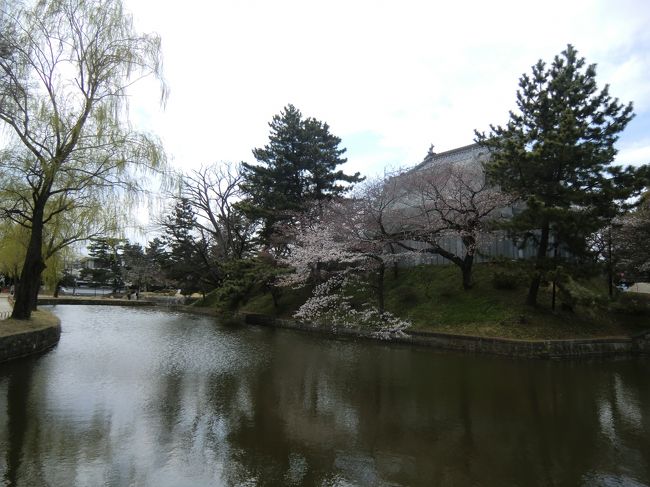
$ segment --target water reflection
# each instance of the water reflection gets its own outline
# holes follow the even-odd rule
[[[137,309],[61,306],[56,309],[65,327],[59,347],[44,356],[0,366],[0,407],[8,413],[0,423],[0,467],[5,486],[70,485],[149,485],[153,486],[204,485],[364,485],[650,485],[650,361],[646,358],[615,361],[547,362],[458,355],[372,343],[331,340],[283,330],[223,326],[207,318]]]

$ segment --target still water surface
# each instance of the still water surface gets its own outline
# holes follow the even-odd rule
[[[379,343],[333,340],[293,331],[223,325],[210,318],[135,308],[62,306],[53,308],[64,324],[60,345],[43,356],[0,365],[0,467],[0,485],[15,486],[306,486],[550,486],[650,486],[650,360],[646,358],[562,362],[512,359],[444,353]]]

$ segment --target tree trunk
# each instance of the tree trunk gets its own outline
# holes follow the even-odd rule
[[[607,267],[608,273],[608,295],[610,299],[613,298],[614,290],[613,268],[612,255],[612,229],[610,224],[607,241],[608,255],[608,263]]]
[[[279,300],[281,292],[281,291],[278,287],[270,285],[270,292],[275,310],[277,311],[279,307]]]
[[[474,256],[467,254],[465,258],[461,267],[462,275],[462,281],[463,289],[467,291],[473,286],[472,279],[472,274],[473,260]]]
[[[397,280],[399,276],[399,268],[397,260],[394,256],[395,256],[396,252],[393,244],[389,244],[390,248],[390,251],[393,256],[392,268],[393,272],[393,277],[396,281]]]
[[[31,312],[36,310],[38,294],[40,283],[41,275],[46,266],[42,254],[43,222],[43,209],[35,208],[34,215],[29,242],[24,263],[19,282],[16,288],[15,297],[15,301],[12,314],[12,318],[20,320],[28,320],[31,316]]]
[[[383,261],[379,261],[379,267],[377,277],[377,291],[378,307],[380,315],[383,315],[385,308],[385,292],[384,287],[385,269],[385,265]]]
[[[531,306],[536,306],[538,293],[541,282],[544,261],[548,250],[549,237],[550,231],[550,225],[548,219],[545,218],[542,225],[540,241],[536,260],[535,271],[530,285],[526,303]]]

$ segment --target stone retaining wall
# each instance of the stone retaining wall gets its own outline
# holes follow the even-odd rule
[[[559,340],[521,340],[467,336],[427,332],[407,331],[405,336],[392,338],[390,343],[401,343],[432,347],[440,349],[479,353],[485,353],[518,357],[553,358],[571,358],[576,357],[650,354],[650,331],[631,337],[623,337]],[[356,338],[377,339],[371,332],[341,327],[330,327],[275,318],[258,314],[246,313],[239,316],[244,322],[250,324],[294,329]]]
[[[129,306],[133,307],[146,306],[156,305],[150,301],[138,300],[109,299],[107,298],[80,298],[68,297],[70,298],[63,297],[53,298],[39,297],[37,301],[38,305],[55,305],[59,304],[74,305],[93,305],[116,306]]]
[[[634,342],[638,352],[650,355],[650,330],[640,334],[633,337]]]
[[[41,353],[53,347],[58,343],[61,333],[61,326],[57,318],[57,324],[52,326],[36,330],[0,337],[0,363],[19,358]]]

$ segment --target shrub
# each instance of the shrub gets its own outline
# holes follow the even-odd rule
[[[625,314],[640,316],[650,314],[650,296],[643,294],[630,292],[626,292],[620,294],[615,302],[611,304],[610,309],[615,312]]]
[[[506,290],[513,290],[518,288],[522,283],[524,279],[524,274],[520,271],[516,270],[501,270],[495,271],[492,277],[492,284],[495,289]]]
[[[562,309],[569,310],[574,310],[577,305],[583,306],[591,308],[604,305],[607,302],[605,296],[599,294],[578,283],[562,268],[558,268],[557,273],[556,282],[558,289]]]
[[[416,291],[413,287],[403,285],[394,290],[397,296],[397,300],[400,307],[405,307],[417,305],[419,301],[418,293]]]

